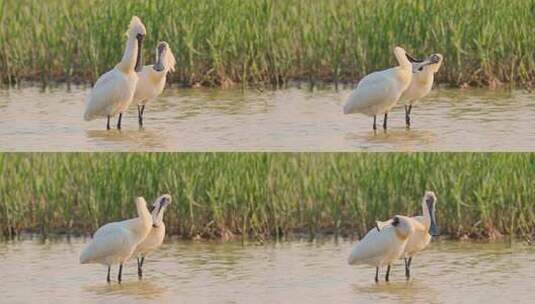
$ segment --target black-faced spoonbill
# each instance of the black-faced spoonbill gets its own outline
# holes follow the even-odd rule
[[[435,207],[437,200],[435,193],[431,191],[427,191],[424,195],[421,205],[422,207],[422,215],[407,218],[411,221],[414,228],[414,233],[408,238],[403,255],[405,266],[405,274],[407,278],[410,278],[410,268],[413,257],[428,246],[433,236],[439,236],[439,230],[436,223],[435,212]],[[391,224],[389,220],[385,222],[377,222],[377,229],[380,230],[384,229],[387,225]]]
[[[343,108],[344,115],[358,112],[370,116],[374,117],[373,129],[376,130],[376,117],[380,114],[384,114],[383,128],[387,130],[387,121],[388,113],[392,107],[396,104],[404,90],[406,90],[410,84],[412,77],[412,66],[406,55],[406,51],[400,47],[395,47],[394,54],[399,64],[399,66],[385,70],[374,72],[362,78],[358,84],[356,89],[352,91]]]
[[[99,228],[95,233],[93,238],[80,255],[80,264],[97,263],[108,266],[107,281],[110,282],[110,275],[111,265],[119,264],[118,281],[121,282],[123,264],[131,257],[139,243],[145,239],[151,230],[153,223],[152,217],[147,208],[147,204],[144,198],[140,197],[135,200],[138,217],[120,222],[115,222],[109,223]]]
[[[415,231],[409,238],[404,253],[405,269],[406,277],[410,278],[410,268],[413,256],[427,247],[433,236],[439,236],[439,230],[436,223],[435,212],[435,207],[437,200],[435,193],[431,191],[427,191],[422,200],[422,216],[417,216],[409,218],[413,221]]]
[[[375,281],[378,282],[379,268],[387,264],[387,270],[385,280],[389,282],[391,263],[401,257],[404,251],[408,239],[415,230],[410,219],[404,216],[397,215],[386,225],[380,230],[375,227],[368,232],[363,239],[354,246],[348,259],[349,265],[364,264],[370,265],[376,267]]]
[[[358,84],[356,89],[352,91],[343,108],[344,115],[358,112],[370,116],[374,117],[373,129],[376,130],[376,119],[377,115],[384,114],[383,128],[387,130],[387,124],[388,112],[396,105],[402,94],[409,86],[411,82],[413,73],[413,66],[409,60],[410,56],[407,56],[406,51],[400,47],[394,48],[394,54],[399,64],[399,66],[385,70],[374,72],[364,77]]]
[[[432,88],[434,80],[434,74],[437,73],[442,64],[443,56],[440,54],[434,54],[425,60],[416,60],[414,59],[410,60],[413,66],[414,73],[412,77],[411,83],[407,89],[403,93],[400,100],[404,103],[406,123],[407,128],[409,128],[411,123],[410,120],[410,116],[413,105],[417,104],[419,100],[428,95]],[[430,65],[426,63],[430,61]]]
[[[138,122],[141,127],[143,124],[143,115],[146,104],[151,100],[155,98],[163,92],[166,82],[166,77],[169,72],[173,72],[175,69],[174,67],[176,63],[175,58],[167,42],[163,41],[158,44],[156,51],[156,63],[153,65],[145,65],[139,74],[138,72],[139,79],[136,88],[133,100],[137,105],[138,109]]]
[[[110,130],[110,117],[119,114],[116,128],[121,129],[121,124],[122,114],[132,102],[138,78],[136,71],[141,71],[142,64],[141,59],[143,40],[146,34],[146,28],[138,17],[134,16],[131,20],[127,34],[127,41],[126,48],[121,61],[111,70],[100,76],[88,97],[85,110],[84,119],[88,121],[101,117],[107,117],[107,129]]]
[[[165,194],[156,199],[153,204],[152,213],[151,211],[153,221],[152,228],[149,233],[147,237],[137,246],[135,251],[133,255],[137,258],[138,271],[138,276],[141,278],[143,274],[142,270],[144,259],[151,253],[159,247],[163,242],[165,235],[165,225],[163,221],[163,216],[167,206],[172,202],[170,194]]]

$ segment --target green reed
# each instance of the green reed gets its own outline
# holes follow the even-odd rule
[[[171,76],[171,81],[184,84],[223,85],[230,82],[253,83],[268,82],[278,84],[295,79],[353,82],[371,71],[388,67],[395,63],[392,53],[393,46],[400,44],[419,57],[437,52],[445,54],[445,63],[438,76],[439,81],[457,85],[467,83],[478,85],[494,84],[496,80],[526,85],[533,84],[535,77],[535,41],[532,36],[535,25],[535,1],[531,0],[404,0],[400,1],[350,0],[212,0],[199,1],[177,0],[140,1],[68,0],[0,0],[0,75],[4,82],[30,79],[43,81],[58,80],[92,82],[102,73],[111,68],[120,60],[124,45],[126,27],[132,15],[139,15],[147,26],[148,34],[145,46],[145,62],[152,62],[157,41],[164,40],[169,42],[177,58],[177,71]]]
[[[355,154],[333,153],[318,154],[242,153],[216,153],[138,154],[134,153],[12,154],[0,154],[0,231],[7,237],[26,231],[45,234],[58,232],[90,233],[106,222],[135,216],[134,197],[141,195],[151,201],[161,194],[170,193],[174,200],[165,218],[169,233],[186,238],[230,238],[234,237],[276,238],[293,233],[305,233],[312,237],[318,234],[360,235],[373,226],[375,220],[384,220],[396,214],[416,215],[421,213],[421,198],[425,190],[434,190],[438,195],[437,217],[443,233],[452,237],[492,237],[496,230],[504,234],[531,237],[535,228],[535,154],[443,154],[425,153],[403,154]]]

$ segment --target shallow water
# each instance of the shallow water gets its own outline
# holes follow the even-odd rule
[[[0,91],[0,150],[5,151],[248,151],[256,150],[268,151],[523,151],[535,149],[535,128],[533,124],[535,113],[534,95],[520,91],[507,91],[435,89],[428,97],[413,109],[411,131],[404,128],[404,113],[402,107],[396,107],[389,117],[390,128],[386,134],[381,130],[376,133],[371,130],[372,118],[358,114],[342,115],[341,107],[350,92],[349,88],[338,91],[331,89],[314,90],[293,88],[277,91],[202,89],[183,89],[169,88],[146,109],[144,129],[137,129],[137,109],[132,105],[123,120],[123,131],[105,131],[105,119],[88,122],[83,121],[84,100],[88,90],[80,87],[68,91],[64,87],[41,90],[35,87]]]
[[[484,243],[436,241],[421,255],[413,260],[413,278],[406,282],[401,261],[394,267],[390,282],[373,283],[374,269],[366,266],[348,266],[346,261],[352,242],[327,240],[313,242],[297,241],[275,244],[244,246],[240,243],[168,242],[146,262],[144,280],[138,280],[135,260],[126,265],[122,284],[105,282],[106,268],[100,265],[78,265],[78,256],[85,243],[82,239],[43,242],[32,240],[0,243],[0,272],[2,276],[2,302],[11,303],[49,302],[58,303],[231,303],[376,303],[380,300],[389,303],[499,303],[532,302],[535,292],[532,287],[535,276],[535,248],[519,243]]]

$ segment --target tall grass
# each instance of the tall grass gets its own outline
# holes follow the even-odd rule
[[[394,45],[401,45],[419,57],[441,51],[445,56],[445,63],[438,76],[439,81],[454,84],[468,83],[478,85],[495,84],[496,80],[523,84],[535,81],[535,41],[533,37],[535,26],[535,0],[413,0],[391,1],[357,0],[209,0],[200,1],[180,0],[139,1],[69,0],[0,0],[0,73],[4,81],[11,82],[19,79],[93,81],[102,73],[114,66],[121,57],[126,27],[132,15],[139,15],[147,26],[146,50],[152,50],[158,40],[168,40],[177,58],[178,71],[172,75],[171,81],[185,84],[224,85],[230,82],[254,83],[267,82],[278,84],[294,79],[341,81],[354,81],[371,71],[391,66],[394,62],[392,51]],[[145,62],[151,62],[154,55],[152,51],[145,53]]]
[[[437,217],[443,233],[453,237],[470,236],[493,237],[497,231],[504,234],[530,236],[535,232],[535,154],[425,154],[305,154],[206,153],[150,154],[120,153],[34,154],[0,154],[0,231],[8,238],[26,230],[46,234],[54,232],[90,233],[104,223],[135,216],[134,197],[143,194],[149,201],[166,192],[172,194],[174,201],[165,217],[169,233],[186,238],[228,238],[232,237],[277,238],[297,231],[311,235],[329,233],[362,235],[378,219],[386,219],[395,214],[421,214],[420,200],[425,190],[434,190],[438,195]]]

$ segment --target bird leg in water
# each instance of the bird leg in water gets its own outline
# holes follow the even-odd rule
[[[406,126],[408,128],[410,128],[410,116],[412,108],[412,105],[407,106],[406,104],[405,106],[405,110]]]
[[[120,264],[119,269],[118,275],[117,279],[119,283],[122,281],[122,274],[123,264]]]
[[[405,265],[405,274],[407,279],[411,278],[410,277],[410,266],[412,261],[412,257],[407,258],[409,259],[405,258],[404,257]]]
[[[107,279],[108,284],[111,280],[110,279],[110,274],[111,266],[108,266]]]
[[[377,283],[379,280],[378,276],[379,274],[379,267],[376,267],[375,282]]]
[[[377,129],[376,122],[376,117],[374,114],[373,126],[373,130],[376,130]]]
[[[383,126],[384,130],[388,129],[387,128],[387,123],[388,113],[385,113],[384,117]]]
[[[138,277],[141,278],[143,274],[142,273],[142,268],[144,260],[144,257],[141,257],[141,259],[139,258],[137,258],[138,270]]]
[[[107,119],[107,130],[110,130],[110,117],[108,114]]]
[[[117,129],[119,129],[120,131],[121,127],[122,113],[120,113],[118,119],[117,125]]]
[[[142,126],[143,126],[143,116],[145,105],[140,106],[139,104],[138,107],[138,117],[139,125]]]
[[[391,267],[390,263],[387,267],[387,273],[386,271],[385,281],[388,282],[389,280],[389,278]]]

